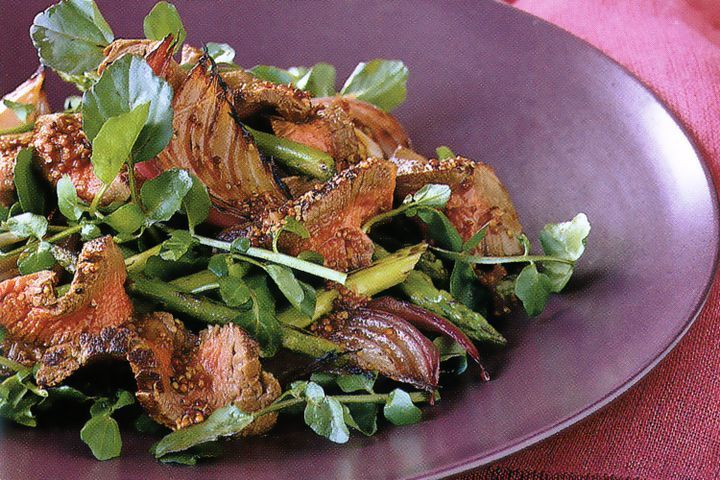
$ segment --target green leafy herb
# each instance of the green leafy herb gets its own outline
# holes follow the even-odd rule
[[[449,200],[452,192],[449,186],[444,184],[427,184],[414,193],[407,196],[403,201],[403,205],[409,205],[412,207],[421,207],[444,208]]]
[[[10,218],[3,224],[7,229],[21,239],[30,237],[34,237],[40,239],[44,236],[47,231],[48,225],[48,221],[42,216],[31,213],[24,213]]]
[[[55,265],[56,260],[52,250],[52,245],[47,242],[41,241],[33,248],[24,252],[18,257],[17,265],[21,274],[24,275],[50,269]]]
[[[198,445],[236,434],[253,422],[255,416],[243,412],[233,405],[229,405],[220,408],[215,411],[203,422],[178,430],[167,435],[152,447],[151,451],[157,459],[171,453],[184,451]]]
[[[229,44],[223,43],[207,42],[205,45],[208,55],[217,63],[227,63],[229,64],[233,62],[235,57],[236,52]]]
[[[307,68],[303,67],[292,67],[287,70],[272,66],[262,65],[257,65],[249,70],[256,78],[278,84],[282,84],[286,85],[290,84],[294,85],[297,81],[307,73]]]
[[[16,162],[14,168],[14,182],[19,202],[24,211],[39,214],[44,214],[45,200],[44,189],[33,169],[33,148],[24,148],[19,151],[16,157]]]
[[[26,368],[21,365],[13,365],[13,369],[17,372],[4,380],[0,385],[0,416],[7,418],[21,425],[34,427],[38,424],[33,411],[33,408],[39,405],[46,399],[48,395],[47,391],[36,386],[33,381],[33,372],[31,368]],[[3,366],[15,363],[3,357],[2,362]]]
[[[373,436],[377,431],[377,425],[378,405],[374,403],[355,403],[343,405],[345,419],[347,425],[359,431],[366,436]]]
[[[441,146],[436,148],[436,155],[438,160],[443,160],[450,159],[455,157],[455,155],[451,149],[449,147],[445,146]]]
[[[391,392],[387,401],[384,407],[384,416],[392,423],[396,425],[407,425],[416,423],[420,421],[422,416],[421,410],[415,406],[409,394],[401,389],[396,389]]]
[[[143,28],[146,38],[153,40],[162,40],[168,35],[172,35],[177,43],[178,50],[186,37],[186,32],[179,14],[175,6],[165,1],[159,1],[153,8],[143,21]]]
[[[227,254],[216,254],[211,257],[208,264],[208,268],[212,273],[218,277],[223,277],[229,275],[229,264],[232,263],[232,259],[231,255]]]
[[[299,89],[309,92],[313,96],[318,97],[333,96],[336,92],[335,85],[336,75],[336,71],[334,67],[326,63],[318,63],[312,67],[300,78],[295,82],[295,86]]]
[[[377,376],[376,374],[370,374],[363,373],[357,374],[339,375],[336,379],[336,383],[343,392],[348,393],[363,390],[369,393],[374,393],[374,386]]]
[[[100,237],[102,233],[98,226],[94,224],[90,223],[84,223],[81,228],[81,239],[84,241],[88,241]]]
[[[352,95],[359,99],[370,103],[386,111],[390,111],[404,102],[407,93],[406,86],[409,71],[402,61],[377,59],[367,62],[358,64],[339,92],[343,95]]]
[[[187,171],[178,169],[171,169],[144,183],[141,189],[141,195],[143,203],[145,207],[147,218],[153,221],[167,221],[181,208],[182,202],[186,195],[191,189],[193,185],[193,181],[190,175]]]
[[[218,279],[220,295],[223,301],[230,307],[236,307],[248,305],[252,300],[253,293],[241,278],[234,276],[224,276]]]
[[[292,271],[288,268],[280,265],[270,264],[265,267],[265,270],[275,283],[283,295],[289,300],[292,305],[305,315],[311,317],[314,313],[316,301],[316,293],[314,288],[307,284],[297,279]]]
[[[534,262],[524,267],[518,276],[515,283],[515,292],[518,298],[522,301],[524,308],[530,317],[540,314],[544,309],[552,289],[552,283],[549,277],[543,273],[539,272]]]
[[[277,244],[282,233],[285,232],[292,233],[304,239],[308,239],[310,235],[305,225],[294,218],[290,216],[286,216],[281,227],[277,230],[273,232],[272,239],[272,245],[273,251],[278,252]]]
[[[433,340],[433,342],[440,354],[440,361],[443,362],[443,371],[448,371],[456,375],[459,375],[466,371],[468,365],[467,358],[467,353],[461,345],[448,337],[444,336],[440,336]]]
[[[194,175],[190,174],[192,181],[192,185],[190,189],[183,199],[182,205],[188,220],[190,231],[192,232],[196,226],[202,223],[207,217],[210,211],[212,204],[206,186]]]
[[[230,247],[230,251],[233,253],[244,254],[251,248],[251,244],[248,238],[242,237],[238,237],[231,242]]]
[[[540,233],[540,241],[545,254],[575,262],[582,256],[591,227],[585,214],[581,213],[568,222],[546,225]],[[548,262],[543,265],[545,273],[552,282],[552,292],[560,292],[566,285],[573,273],[573,266],[567,264],[555,262]]]
[[[83,211],[80,206],[80,202],[75,188],[70,177],[67,174],[62,176],[58,183],[56,188],[58,203],[58,208],[63,215],[69,220],[75,222],[79,220]]]
[[[29,104],[17,102],[8,99],[4,99],[3,104],[8,108],[14,112],[19,121],[23,124],[28,123],[30,117],[35,110],[35,106],[33,104]]]
[[[117,410],[134,402],[134,396],[129,392],[120,389],[112,401],[104,397],[96,399],[90,410],[91,417],[82,428],[80,434],[81,439],[89,446],[94,456],[99,460],[107,460],[119,456],[122,448],[122,440],[117,422],[111,415]]]
[[[132,149],[132,162],[139,162],[150,159],[162,151],[168,143],[172,135],[172,126],[173,112],[171,103],[173,95],[172,87],[163,79],[155,75],[152,69],[142,57],[126,55],[113,62],[104,72],[99,81],[83,95],[83,128],[89,140],[93,141],[108,119],[130,112],[143,104],[149,103],[147,119]]]
[[[108,118],[93,139],[91,160],[94,173],[104,184],[109,185],[119,173],[121,168],[128,160],[139,136],[147,121],[150,104],[149,102],[138,105],[128,112]]]
[[[73,95],[74,96],[68,96],[65,100],[63,106],[65,113],[76,113],[80,111],[82,107],[82,97]]]
[[[402,214],[409,216],[419,216],[426,223],[437,223],[446,230],[450,229],[454,230],[454,227],[445,225],[451,223],[446,219],[443,221],[444,214],[436,209],[441,209],[445,207],[452,193],[449,186],[442,184],[427,184],[413,194],[407,195],[402,204],[397,208],[380,214],[367,221],[362,227],[363,231],[368,232],[374,226],[388,221],[395,216]],[[457,249],[459,249],[462,243],[458,233],[455,231],[456,238],[452,238],[452,245],[457,244]],[[442,233],[447,237],[453,232]],[[435,217],[440,217],[436,221]]]
[[[201,444],[182,452],[170,453],[158,459],[163,463],[177,464],[189,466],[193,466],[197,464],[198,460],[220,456],[223,452],[222,446],[217,442],[206,442],[208,443]]]
[[[132,234],[141,228],[145,223],[146,219],[144,214],[140,208],[134,203],[127,203],[103,218],[103,222],[111,227],[120,234]]]
[[[82,89],[86,89],[93,81],[95,72],[104,58],[103,49],[114,40],[113,32],[92,0],[64,0],[37,15],[30,30],[33,43],[43,64],[50,66],[66,79],[75,83]]]
[[[281,329],[275,313],[275,303],[274,298],[268,287],[265,276],[259,275],[246,278],[244,283],[249,287],[252,300],[252,307],[237,316],[233,321],[249,332],[261,344],[263,356],[273,356],[280,346],[282,337]]]
[[[169,238],[162,243],[162,247],[159,255],[163,260],[172,261],[176,261],[185,255],[196,242],[194,240],[190,232],[182,230],[176,230],[171,233]]]
[[[462,246],[462,239],[454,226],[444,213],[439,210],[432,208],[417,209],[417,215],[427,226],[429,236],[444,248],[454,251],[459,251]],[[407,214],[410,216],[412,212]]]

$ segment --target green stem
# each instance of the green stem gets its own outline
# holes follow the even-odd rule
[[[162,248],[162,244],[159,244],[149,249],[132,256],[125,259],[125,263],[128,274],[137,273],[142,271],[149,258],[155,256],[159,254]]]
[[[26,124],[0,131],[0,135],[4,135],[19,134],[28,132],[34,130],[34,123],[26,123]]]
[[[258,258],[311,274],[312,275],[339,283],[343,285],[346,284],[347,274],[310,262],[302,260],[292,256],[256,247],[251,247],[242,254],[252,257]],[[213,239],[197,235],[193,237],[201,244],[226,251],[231,251],[231,243]]]
[[[26,368],[25,366],[10,359],[3,356],[0,356],[0,366],[2,366],[8,369],[12,370],[16,372],[20,371]]]
[[[359,395],[328,395],[332,398],[343,404],[371,403],[380,404],[386,403],[391,394],[361,394]],[[252,414],[256,418],[271,413],[305,403],[307,399],[301,398],[291,398],[293,399],[283,400],[274,403]],[[424,392],[410,392],[409,395],[413,403],[417,403],[429,401],[431,394]]]
[[[89,208],[89,214],[91,218],[94,217],[98,207],[102,198],[109,188],[109,184],[104,183],[100,189],[95,195],[93,199]]]
[[[309,176],[325,181],[331,178],[335,171],[334,158],[325,152],[310,147],[306,145],[255,130],[245,125],[246,130],[251,133],[259,149],[275,158],[286,167],[301,174]]]
[[[75,226],[68,227],[62,231],[52,236],[45,238],[44,241],[52,243],[70,236],[80,231],[82,227],[81,225],[73,225]],[[37,243],[37,240],[29,242],[23,246],[2,254],[0,258],[5,257],[21,254],[25,249],[34,245]]]
[[[462,261],[467,263],[476,264],[489,265],[511,263],[542,262],[548,261],[567,264],[574,265],[574,261],[552,256],[542,255],[525,255],[517,256],[497,257],[470,255],[458,252],[455,252],[437,247],[429,247],[433,250],[439,253],[443,256],[449,259]]]
[[[408,274],[412,271],[420,257],[427,249],[427,244],[419,244],[414,246],[404,248],[382,259],[375,262],[370,266],[352,273],[348,277],[345,286],[359,295],[372,296],[399,284],[405,280]],[[278,320],[282,323],[300,328],[304,328],[320,317],[332,311],[334,301],[340,294],[336,289],[319,291],[317,294],[315,311],[312,317],[307,317],[296,309],[289,307],[278,314]]]
[[[371,228],[379,224],[384,223],[388,221],[393,217],[398,215],[402,213],[411,207],[419,207],[412,203],[407,203],[409,204],[404,204],[394,209],[380,214],[373,217],[369,220],[361,227],[362,231],[366,233],[370,231]]]

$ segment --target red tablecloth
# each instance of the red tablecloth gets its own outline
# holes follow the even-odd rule
[[[687,336],[661,364],[626,395],[596,415],[538,445],[464,477],[468,479],[624,478],[661,479],[720,479],[720,284],[716,281],[704,310]],[[695,137],[718,183],[720,172],[720,0],[516,0],[515,6],[547,20],[590,42],[627,67],[663,98]]]

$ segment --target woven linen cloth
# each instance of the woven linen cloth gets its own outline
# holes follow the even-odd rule
[[[529,479],[621,478],[660,479],[720,479],[720,287],[717,276],[707,304],[689,333],[658,367],[625,395],[597,414],[539,444],[489,466],[463,475],[462,479]],[[630,70],[662,98],[694,137],[718,184],[720,175],[720,0],[517,0],[513,5],[559,26],[594,45]]]

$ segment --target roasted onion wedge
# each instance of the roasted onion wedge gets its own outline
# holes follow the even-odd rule
[[[214,326],[202,331],[198,336],[187,330],[182,323],[167,313],[158,312],[142,317],[136,321],[138,335],[131,343],[128,358],[138,385],[137,398],[150,416],[158,422],[172,429],[179,429],[202,421],[216,409],[232,403],[245,412],[254,412],[269,405],[280,395],[280,385],[273,375],[261,369],[258,344],[236,325]],[[255,435],[267,432],[275,423],[277,414],[262,416],[242,432],[243,436]]]
[[[31,105],[33,110],[25,121],[29,123],[33,121],[40,115],[50,113],[51,109],[44,90],[45,73],[44,69],[41,65],[31,77],[16,88],[15,90],[4,96],[0,102],[0,131],[15,128],[25,123],[18,118],[14,111],[5,105],[3,101],[7,100],[19,103]]]
[[[355,308],[336,312],[322,318],[311,326],[311,330],[317,335],[332,341],[343,347],[347,353],[344,357],[360,368],[367,371],[376,371],[392,379],[409,384],[427,391],[434,391],[439,382],[439,353],[434,344],[403,318],[391,313],[365,308]]]
[[[271,164],[263,160],[250,135],[243,129],[229,100],[225,86],[216,72],[210,70],[210,61],[207,57],[200,60],[176,93],[173,100],[174,116],[173,122],[174,134],[167,148],[157,156],[156,163],[163,170],[178,167],[194,173],[206,185],[215,205],[222,210],[235,214],[240,218],[254,218],[258,210],[273,205],[280,205],[287,197],[276,179]]]
[[[175,43],[172,35],[168,35],[163,41],[143,39],[117,39],[105,48],[104,52],[105,58],[98,68],[98,75],[102,73],[111,63],[125,55],[139,56],[145,58],[155,73],[167,80],[174,90],[178,89],[186,77],[186,73],[173,58]]]

